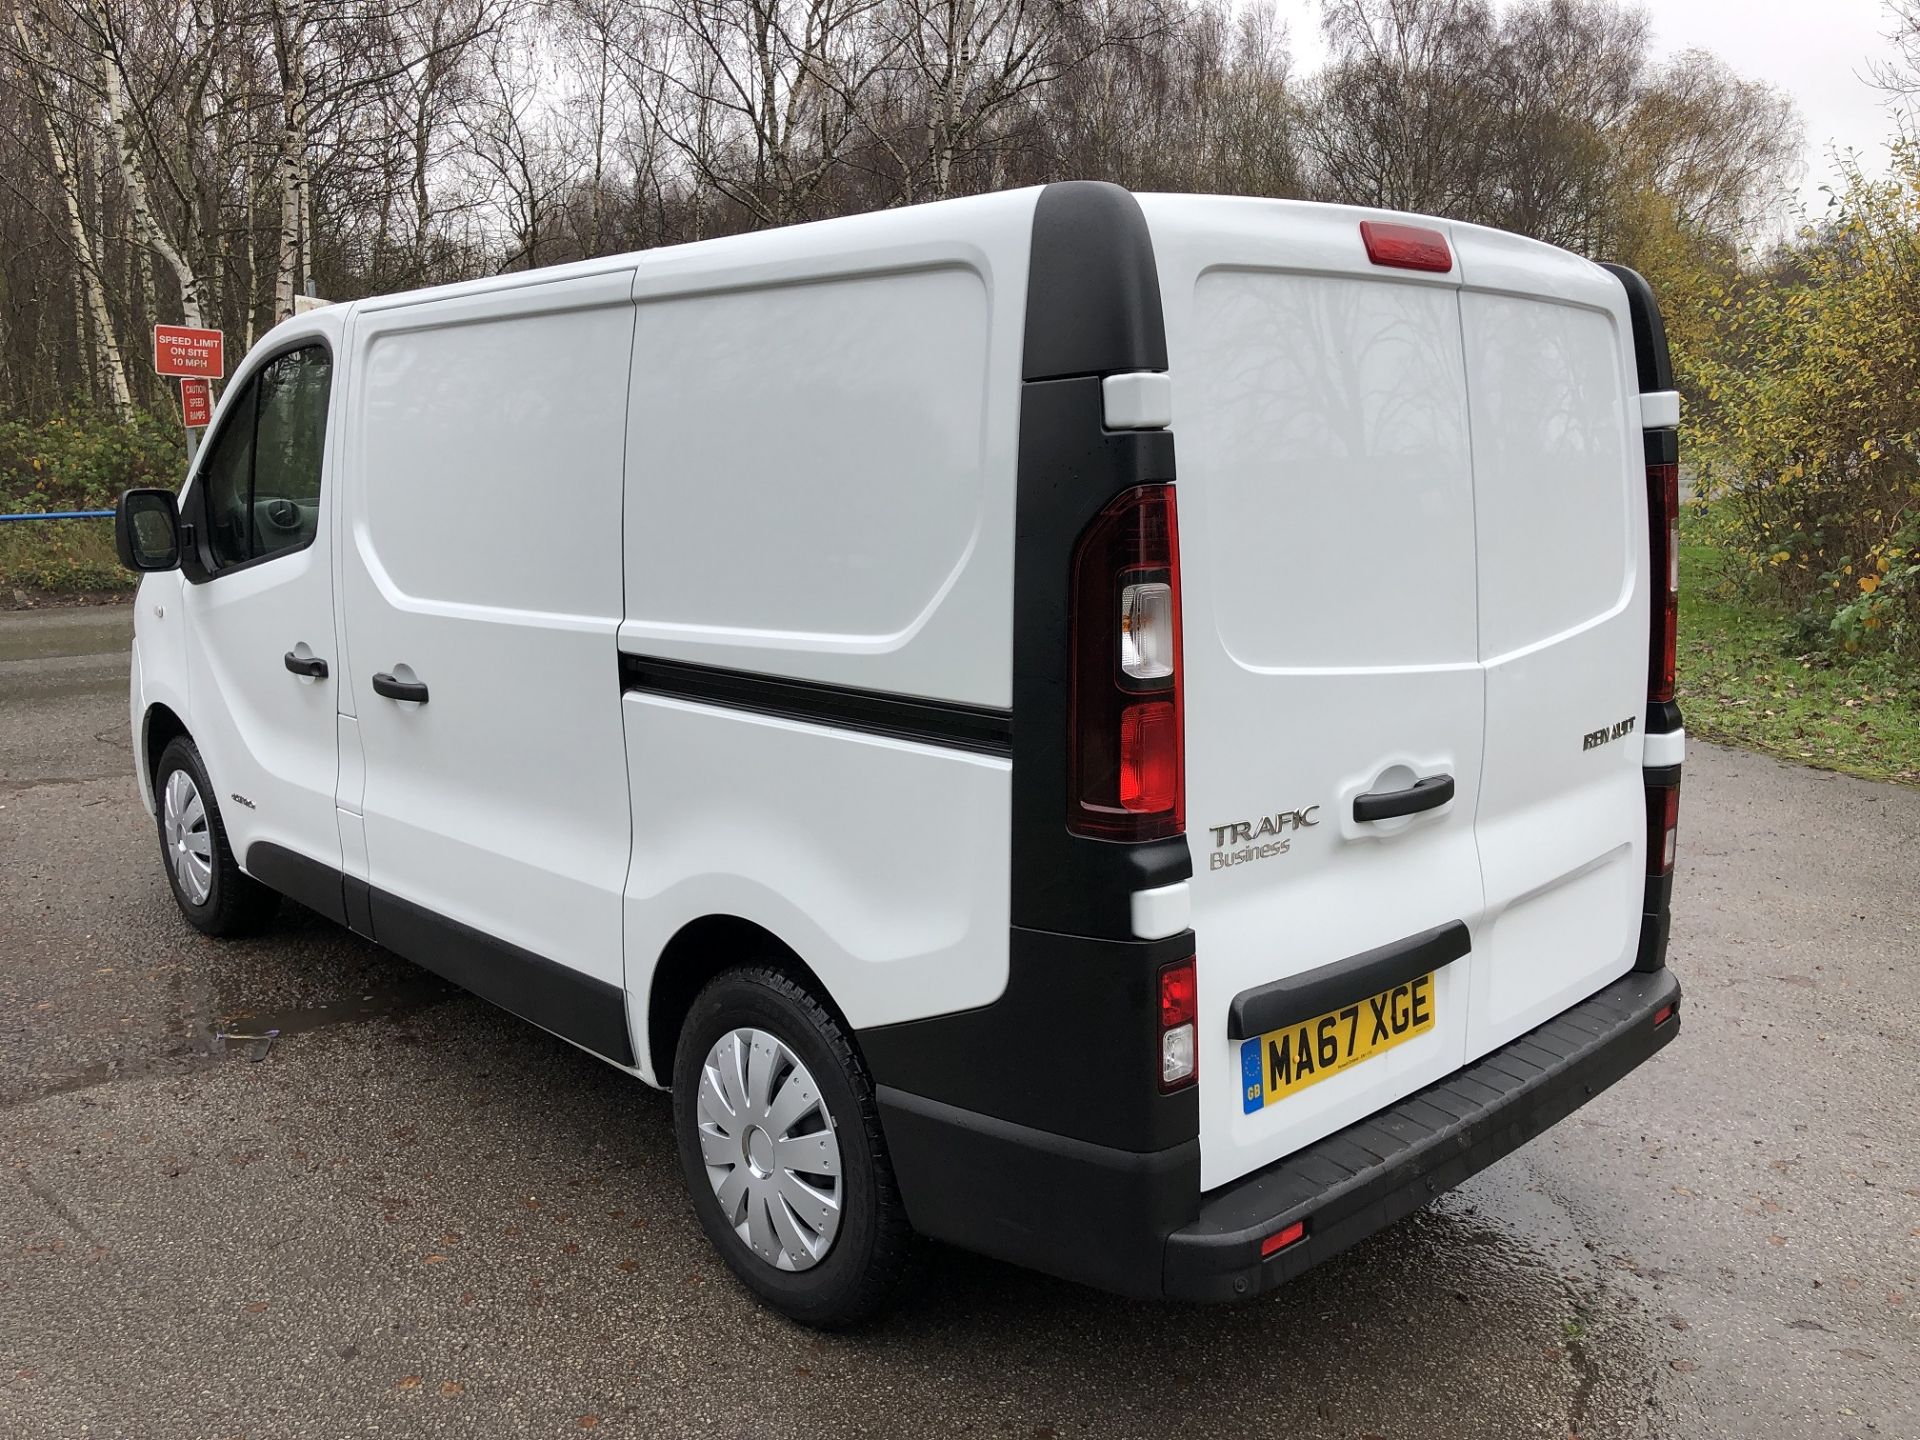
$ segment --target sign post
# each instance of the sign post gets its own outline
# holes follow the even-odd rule
[[[224,375],[223,333],[218,330],[184,326],[158,325],[154,326],[154,366],[158,375],[180,377],[181,412],[186,433],[188,466],[190,470],[196,457],[201,430],[210,422],[212,405],[211,381]]]

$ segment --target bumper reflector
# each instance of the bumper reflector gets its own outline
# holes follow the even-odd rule
[[[1262,1240],[1260,1250],[1262,1258],[1268,1257],[1304,1239],[1306,1232],[1305,1220],[1298,1220]]]
[[[1672,1004],[1667,1004],[1656,1011],[1653,1018],[1653,1027],[1658,1028],[1668,1022],[1674,1015],[1677,1007]]]

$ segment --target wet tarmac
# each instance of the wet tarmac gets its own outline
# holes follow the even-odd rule
[[[1684,1035],[1660,1057],[1553,1131],[1420,1214],[1267,1298],[1220,1310],[1124,1302],[947,1250],[930,1250],[910,1298],[887,1323],[855,1336],[818,1337],[749,1302],[708,1250],[687,1209],[660,1095],[290,905],[268,935],[237,944],[205,941],[176,917],[129,770],[123,609],[0,616],[0,1436],[642,1435],[1555,1437],[1920,1437],[1920,795],[1696,745],[1688,762],[1673,959],[1688,991]]]

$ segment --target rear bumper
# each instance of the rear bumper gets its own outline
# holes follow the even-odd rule
[[[1410,1213],[1542,1132],[1656,1053],[1679,1033],[1678,1011],[1656,1028],[1653,1017],[1681,997],[1677,979],[1664,969],[1630,974],[1523,1037],[1362,1121],[1210,1194],[1200,1195],[1197,1141],[1143,1154],[1088,1144],[881,1087],[882,1121],[908,1213],[917,1228],[934,1238],[1118,1293],[1195,1300],[1231,1300],[1269,1290]],[[1305,1222],[1305,1237],[1263,1260],[1260,1242],[1296,1221]]]

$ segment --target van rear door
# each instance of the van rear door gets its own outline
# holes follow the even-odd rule
[[[1481,656],[1486,676],[1486,736],[1476,827],[1486,892],[1486,914],[1477,932],[1466,1053],[1473,1058],[1531,1029],[1632,968],[1638,943],[1645,874],[1646,817],[1642,770],[1649,636],[1647,507],[1629,312],[1624,291],[1612,275],[1572,254],[1501,232],[1457,225],[1452,238],[1465,285],[1459,301],[1471,407]]]
[[[1202,1186],[1210,1189],[1356,1121],[1465,1063],[1473,956],[1458,955],[1445,940],[1477,925],[1484,906],[1473,818],[1480,799],[1486,680],[1481,669],[1469,372],[1461,350],[1459,265],[1440,274],[1371,266],[1360,241],[1362,211],[1240,199],[1141,196],[1154,235],[1173,379],[1181,525],[1188,836],[1194,852],[1193,923],[1198,942]],[[1243,1012],[1236,1028],[1235,998],[1351,961],[1324,985]],[[1407,801],[1425,808],[1381,819],[1356,818],[1356,801],[1415,792]],[[1335,1065],[1324,1065],[1325,1027],[1292,1025],[1299,1002],[1334,1013]],[[1246,1031],[1287,1019],[1277,1045]],[[1392,957],[1412,952],[1416,975]]]

